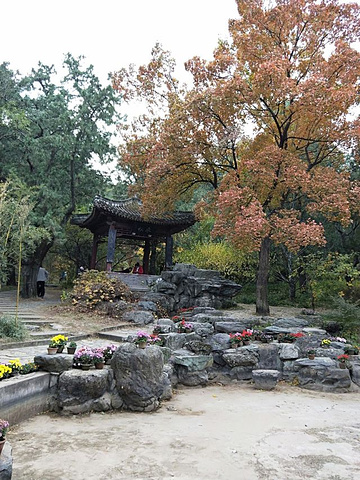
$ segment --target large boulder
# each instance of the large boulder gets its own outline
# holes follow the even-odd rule
[[[302,330],[302,328],[307,327],[308,327],[309,323],[307,320],[299,318],[277,318],[273,323],[273,325],[282,328],[288,328],[292,330],[294,330],[293,329],[298,331]]]
[[[278,370],[269,370],[259,369],[252,371],[252,377],[254,381],[254,385],[256,389],[267,390],[273,390],[276,386],[280,373]]]
[[[268,344],[263,344],[259,346],[259,359],[258,368],[266,370],[282,370],[282,363],[279,356],[279,349],[280,345],[275,343]]]
[[[337,368],[337,364],[333,359],[325,357],[321,358],[317,357],[315,360],[301,359],[294,361],[294,370],[297,371],[297,375],[299,386],[307,389],[328,392],[334,392],[339,393],[348,391],[351,385],[351,380],[349,370]]]
[[[171,271],[166,271],[162,272],[161,278],[154,286],[155,291],[166,295],[174,299],[174,313],[183,308],[196,307],[225,308],[233,303],[232,298],[241,290],[241,286],[227,279],[222,279],[218,271],[197,269],[194,265],[186,264],[176,264]]]
[[[124,402],[124,408],[135,411],[151,411],[155,410],[159,407],[161,398],[167,388],[165,375],[163,375],[164,361],[163,355],[160,347],[156,346],[151,346],[144,349],[139,349],[132,343],[121,345],[115,353],[112,359],[111,366],[114,371],[116,389]]]
[[[259,358],[259,351],[258,347],[254,345],[242,347],[235,349],[230,349],[224,352],[223,359],[226,363],[226,364],[232,368],[237,367],[250,367],[254,368],[258,364]]]
[[[207,370],[213,365],[213,359],[212,355],[197,355],[186,352],[178,352],[172,356],[172,362],[178,379],[178,383],[188,386],[196,386],[200,385],[205,386],[208,382],[209,379]]]
[[[219,351],[226,350],[230,348],[230,338],[228,334],[224,333],[216,333],[211,337],[209,341],[213,351]]]
[[[188,355],[175,354],[172,358],[172,362],[176,365],[181,365],[185,367],[190,371],[194,372],[195,371],[200,371],[212,366],[213,364],[213,357],[210,355],[204,355],[186,354]]]
[[[226,321],[216,321],[215,324],[215,329],[217,333],[232,333],[241,332],[247,328],[248,328],[245,322],[240,322],[236,320],[232,322]]]
[[[136,310],[130,310],[132,311],[128,311],[123,314],[122,319],[127,322],[131,322],[140,325],[146,325],[154,322],[154,316],[150,311]]]
[[[199,323],[195,322],[191,324],[193,325],[193,328],[195,333],[201,337],[207,337],[213,334],[214,332],[214,326],[208,323]]]
[[[74,369],[63,373],[59,376],[58,397],[58,407],[62,414],[73,414],[84,413],[92,411],[106,411],[112,408],[110,391],[112,387],[112,381],[113,377],[110,369],[82,371],[83,370]]]
[[[279,356],[282,361],[290,360],[294,360],[299,358],[299,349],[296,345],[287,343],[283,343],[279,344]]]

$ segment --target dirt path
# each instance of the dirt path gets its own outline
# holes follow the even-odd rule
[[[337,395],[302,391],[294,387],[282,385],[272,392],[256,391],[249,385],[234,384],[226,387],[217,386],[181,390],[157,412],[151,414],[122,412],[66,417],[43,415],[32,419],[12,429],[8,437],[13,447],[14,463],[13,480],[57,480],[63,478],[86,480],[120,480],[124,479],[161,480],[175,479],[180,480],[296,480],[300,479],[323,480],[355,480],[360,478],[360,440],[358,414],[359,396],[355,394]]]

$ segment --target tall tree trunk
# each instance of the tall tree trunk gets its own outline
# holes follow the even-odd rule
[[[24,259],[22,263],[21,276],[21,287],[20,296],[23,298],[29,298],[37,296],[37,276],[39,268],[42,262],[54,242],[50,240],[44,240],[37,248],[33,255],[29,259]]]
[[[262,241],[259,256],[259,263],[256,286],[256,313],[260,315],[269,315],[270,313],[268,298],[268,284],[270,252],[270,244],[271,242],[269,237],[265,237]]]

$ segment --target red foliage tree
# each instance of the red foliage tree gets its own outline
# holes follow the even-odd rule
[[[351,208],[358,208],[359,188],[351,179],[346,156],[357,140],[360,126],[348,114],[357,102],[360,67],[360,55],[351,45],[360,37],[359,8],[357,4],[341,4],[336,0],[277,0],[271,3],[259,0],[237,0],[239,18],[229,21],[231,42],[219,42],[210,63],[195,57],[185,65],[193,77],[193,85],[189,90],[180,89],[173,77],[173,64],[168,54],[156,46],[151,63],[137,72],[123,70],[114,76],[114,86],[130,99],[135,95],[147,101],[152,113],[159,111],[160,102],[164,108],[162,115],[149,117],[143,116],[127,139],[122,154],[122,160],[136,177],[141,188],[145,208],[168,208],[181,195],[190,194],[201,183],[208,183],[215,189],[198,207],[198,213],[207,208],[216,218],[213,234],[224,236],[241,249],[249,251],[259,250],[259,267],[257,279],[257,314],[268,314],[267,284],[271,242],[285,245],[288,250],[295,251],[305,245],[324,245],[325,241],[321,217],[346,224],[351,221]],[[244,125],[251,123],[254,132],[249,138],[244,135]]]

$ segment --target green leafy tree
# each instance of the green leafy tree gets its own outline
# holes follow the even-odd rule
[[[1,77],[0,85],[7,85],[19,116],[12,120],[3,121],[0,156],[0,177],[7,178],[15,172],[28,187],[36,190],[36,196],[30,218],[33,226],[44,228],[49,232],[23,260],[22,295],[27,297],[35,295],[36,279],[38,268],[56,239],[61,235],[70,217],[79,206],[88,205],[95,194],[103,192],[108,184],[107,179],[94,168],[94,161],[105,163],[113,159],[116,152],[111,140],[112,134],[111,129],[120,119],[118,108],[121,99],[110,86],[102,86],[94,73],[92,66],[83,67],[83,58],[74,58],[67,53],[63,65],[66,74],[58,81],[54,68],[40,64],[30,75],[20,79],[4,65],[0,71]],[[26,117],[26,122],[14,121]]]

